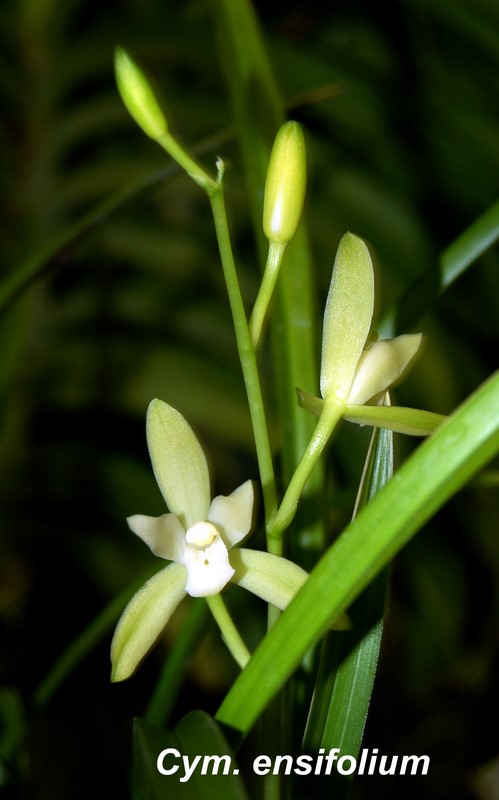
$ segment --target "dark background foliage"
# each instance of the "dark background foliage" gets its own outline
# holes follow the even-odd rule
[[[36,691],[60,653],[125,585],[155,564],[123,523],[127,513],[162,513],[162,504],[149,468],[144,435],[144,412],[151,397],[159,396],[181,409],[199,432],[210,454],[219,493],[256,474],[249,420],[206,197],[185,178],[172,171],[101,219],[53,260],[45,276],[4,309],[0,323],[2,411],[0,433],[0,754],[0,794],[37,800],[88,797],[98,784],[111,797],[127,796],[131,717],[144,712],[168,640],[149,658],[133,681],[123,686],[109,685],[109,633],[40,708]],[[310,176],[306,215],[317,274],[317,331],[337,242],[347,228],[370,240],[378,256],[379,319],[415,277],[436,264],[442,250],[497,199],[499,156],[497,139],[499,65],[498,6],[493,0],[368,2],[260,3],[256,4],[269,54],[291,114],[306,130]],[[173,129],[211,165],[219,152],[226,159],[229,213],[247,305],[257,290],[258,270],[228,98],[208,2],[18,0],[0,4],[0,152],[2,277],[7,278],[106,198],[169,164],[128,118],[114,87],[112,61],[115,44],[122,43],[138,56],[161,90]],[[463,491],[396,560],[383,654],[365,744],[386,753],[430,753],[432,771],[426,779],[361,780],[357,797],[498,798],[486,784],[499,762],[496,731],[499,597],[498,499],[495,489],[481,485]],[[496,247],[487,253],[418,323],[428,338],[424,356],[397,396],[397,401],[448,414],[496,367],[499,300]],[[174,718],[195,706],[214,712],[235,671],[210,627],[174,707]],[[364,453],[365,436],[345,430],[331,462],[335,532],[348,519]],[[246,608],[248,636],[259,637]],[[413,445],[397,440],[400,460]]]

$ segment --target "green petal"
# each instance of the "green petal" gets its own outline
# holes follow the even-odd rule
[[[175,514],[165,514],[159,517],[152,517],[144,515],[134,515],[127,518],[127,523],[130,529],[149,546],[154,555],[167,560],[179,563],[184,563],[184,553],[186,541],[184,529]]]
[[[242,548],[231,550],[230,555],[230,561],[235,571],[232,581],[280,609],[284,610],[308,578],[308,573],[293,562],[279,556],[266,552]],[[347,615],[343,615],[330,626],[339,629],[345,629],[350,627]]]
[[[341,400],[347,400],[357,365],[368,336],[373,313],[374,301],[374,280],[372,263],[368,248],[360,238],[348,232],[341,238],[335,261],[325,310],[323,336],[320,385],[322,397],[334,392]]]
[[[195,522],[206,520],[210,504],[210,480],[206,458],[200,444],[190,426],[179,412],[161,400],[155,399],[149,404],[146,427],[148,447],[155,477],[169,510],[177,516],[186,530]]]
[[[252,481],[248,480],[227,496],[219,495],[212,501],[208,515],[208,520],[216,524],[221,531],[223,540],[228,548],[232,547],[239,542],[247,535],[251,528],[254,502],[254,491]]]
[[[359,360],[348,399],[349,404],[362,405],[376,395],[382,392],[399,380],[415,356],[420,347],[422,339],[422,333],[401,335],[391,340],[379,340],[375,342],[363,352]]]
[[[172,563],[156,574],[135,594],[126,607],[117,625],[111,647],[112,674],[110,679],[115,682],[125,680],[131,676],[142,659],[153,645],[180,602],[186,594],[187,569],[184,565]]]

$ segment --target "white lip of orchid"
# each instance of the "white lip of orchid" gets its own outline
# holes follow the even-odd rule
[[[183,556],[183,562],[187,569],[186,592],[193,597],[213,595],[221,591],[234,575],[234,570],[229,561],[228,550],[219,532],[213,524],[207,521],[200,521],[191,526],[185,534],[185,546]]]

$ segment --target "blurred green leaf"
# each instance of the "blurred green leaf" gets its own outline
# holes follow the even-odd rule
[[[134,723],[134,739],[133,800],[218,800],[222,797],[228,800],[246,800],[247,796],[232,752],[217,723],[204,711],[193,711],[183,718],[173,730],[165,730],[137,717]],[[165,755],[164,764],[165,769],[179,768],[171,775],[162,775],[157,768],[158,756],[165,749],[172,749],[173,753]],[[181,781],[186,775],[183,759],[189,759],[189,765],[198,765],[189,779]]]
[[[34,696],[35,704],[42,707],[47,705],[54,694],[69,676],[98,644],[109,634],[127,602],[147,579],[158,569],[156,564],[155,569],[151,569],[146,573],[135,579],[121,592],[109,602],[101,612],[95,616],[89,625],[81,631],[78,635],[61,654],[36,690]]]
[[[441,294],[446,290],[489,248],[499,240],[499,202],[496,202],[443,250],[439,260],[438,269],[431,268],[408,287],[398,302],[396,311],[392,311],[388,316],[388,321],[394,313],[397,316],[393,326],[387,327],[387,321],[380,323],[385,334],[389,330],[405,331],[411,329],[422,314],[426,312]]]
[[[20,746],[27,736],[28,727],[24,705],[17,689],[9,687],[0,687],[0,790],[8,790],[14,782],[14,777],[18,769],[27,766],[21,762],[24,757]]]

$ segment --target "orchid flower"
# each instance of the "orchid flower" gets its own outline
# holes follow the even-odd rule
[[[374,307],[374,275],[372,261],[366,244],[357,236],[347,232],[343,237],[337,251],[324,317],[320,381],[321,398],[300,389],[297,390],[299,403],[319,418],[307,448],[291,479],[279,509],[272,522],[271,535],[279,537],[294,517],[301,494],[314,468],[338,423],[343,419],[363,425],[379,426],[395,431],[421,436],[430,434],[446,419],[441,415],[417,409],[393,406],[384,402],[388,389],[401,378],[413,360],[421,344],[422,333],[402,335],[390,340],[369,341]]]
[[[363,424],[375,425],[414,435],[428,435],[444,420],[443,416],[420,410],[380,404],[389,388],[399,381],[413,362],[422,342],[422,333],[406,334],[390,339],[369,339],[374,307],[374,272],[368,248],[360,238],[348,232],[341,240],[335,261],[324,317],[320,386],[322,399],[298,389],[299,403],[320,417],[325,405],[334,405],[345,419]]]
[[[228,496],[218,496],[211,500],[209,471],[203,450],[192,429],[180,413],[157,398],[149,406],[146,424],[148,447],[156,480],[170,512],[158,517],[135,515],[127,519],[130,529],[148,545],[154,554],[171,562],[156,574],[135,594],[124,611],[115,631],[111,649],[112,679],[118,681],[129,678],[156,640],[179,604],[187,594],[194,597],[209,597],[222,591],[229,582],[235,583],[281,609],[285,608],[308,577],[307,573],[291,561],[269,553],[246,549],[234,549],[250,531],[254,500],[253,483],[247,480]],[[336,627],[346,627],[345,619],[337,621]]]

